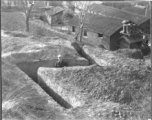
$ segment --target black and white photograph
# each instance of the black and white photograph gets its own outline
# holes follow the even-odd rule
[[[1,61],[2,105],[2,120],[151,120],[151,76],[151,50],[152,18],[152,1],[101,1],[62,1],[50,0],[42,1],[34,0],[1,0]]]

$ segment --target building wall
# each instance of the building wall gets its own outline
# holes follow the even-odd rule
[[[95,46],[102,46],[107,49],[111,48],[110,47],[109,45],[110,41],[110,37],[108,36],[103,35],[103,37],[98,37],[98,33],[93,32],[91,31],[87,31],[87,37],[84,37],[83,35],[83,40],[82,41],[87,44]],[[79,30],[78,27],[75,27],[75,32],[73,33],[72,30],[72,26],[68,26],[68,28],[71,33],[75,35],[77,34]],[[80,34],[78,37],[78,40],[80,40]],[[84,32],[83,30],[83,34],[84,36]]]
[[[121,39],[120,43],[120,47],[121,49],[124,48],[130,48],[130,46],[128,42],[127,43],[125,39]]]
[[[52,22],[51,20],[52,23],[50,24],[54,24],[53,25],[58,23],[59,22],[62,15],[63,15],[63,11],[62,11],[52,16],[51,17]]]
[[[87,37],[82,37],[84,38],[83,41],[92,45],[97,46],[101,45],[102,41],[102,38],[99,38],[97,33],[91,32],[92,31],[87,31]]]
[[[85,36],[87,37],[83,36],[83,40],[82,41],[87,44],[89,44],[95,46],[99,46],[103,45],[105,47],[103,48],[109,49],[109,42],[110,44],[109,39],[110,37],[103,35],[103,37],[98,37],[98,33],[93,32],[91,31],[87,31],[87,36]],[[74,32],[75,36],[77,34],[79,30],[77,26],[75,29],[75,34]],[[69,31],[72,31],[72,26],[69,26]],[[77,37],[80,38],[80,35]],[[83,34],[84,36],[84,32],[83,30]]]
[[[142,43],[143,42],[140,42],[136,43],[131,43],[130,46],[131,49],[136,49],[134,48],[139,49]]]
[[[140,28],[141,26],[145,31],[146,33],[150,34],[150,19],[144,22],[145,23],[140,24]]]
[[[120,29],[114,33],[114,34],[110,36],[110,50],[116,50],[120,48],[120,44],[119,39],[122,35],[121,36],[120,32],[122,29],[123,28]]]
[[[78,27],[75,27],[75,32],[72,32],[72,27],[73,26],[69,25],[67,26],[70,33],[74,35],[77,35],[75,34],[79,31]]]

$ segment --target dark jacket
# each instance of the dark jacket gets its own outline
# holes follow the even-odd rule
[[[68,64],[64,61],[58,61],[55,63],[55,67],[61,67],[68,66]]]

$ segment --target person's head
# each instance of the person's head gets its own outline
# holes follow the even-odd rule
[[[58,60],[61,61],[62,61],[63,58],[62,55],[59,54],[58,56]]]

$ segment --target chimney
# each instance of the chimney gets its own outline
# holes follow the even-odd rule
[[[121,32],[125,33],[128,33],[128,24],[127,26],[128,21],[127,20],[123,20],[125,21],[122,21],[123,27],[123,31]]]
[[[123,22],[122,20],[123,27],[123,31],[121,32],[126,33],[126,23],[125,25],[126,21],[125,19]]]
[[[131,23],[127,24],[127,29],[126,30],[127,34],[130,34],[131,30],[131,24],[129,24]]]

